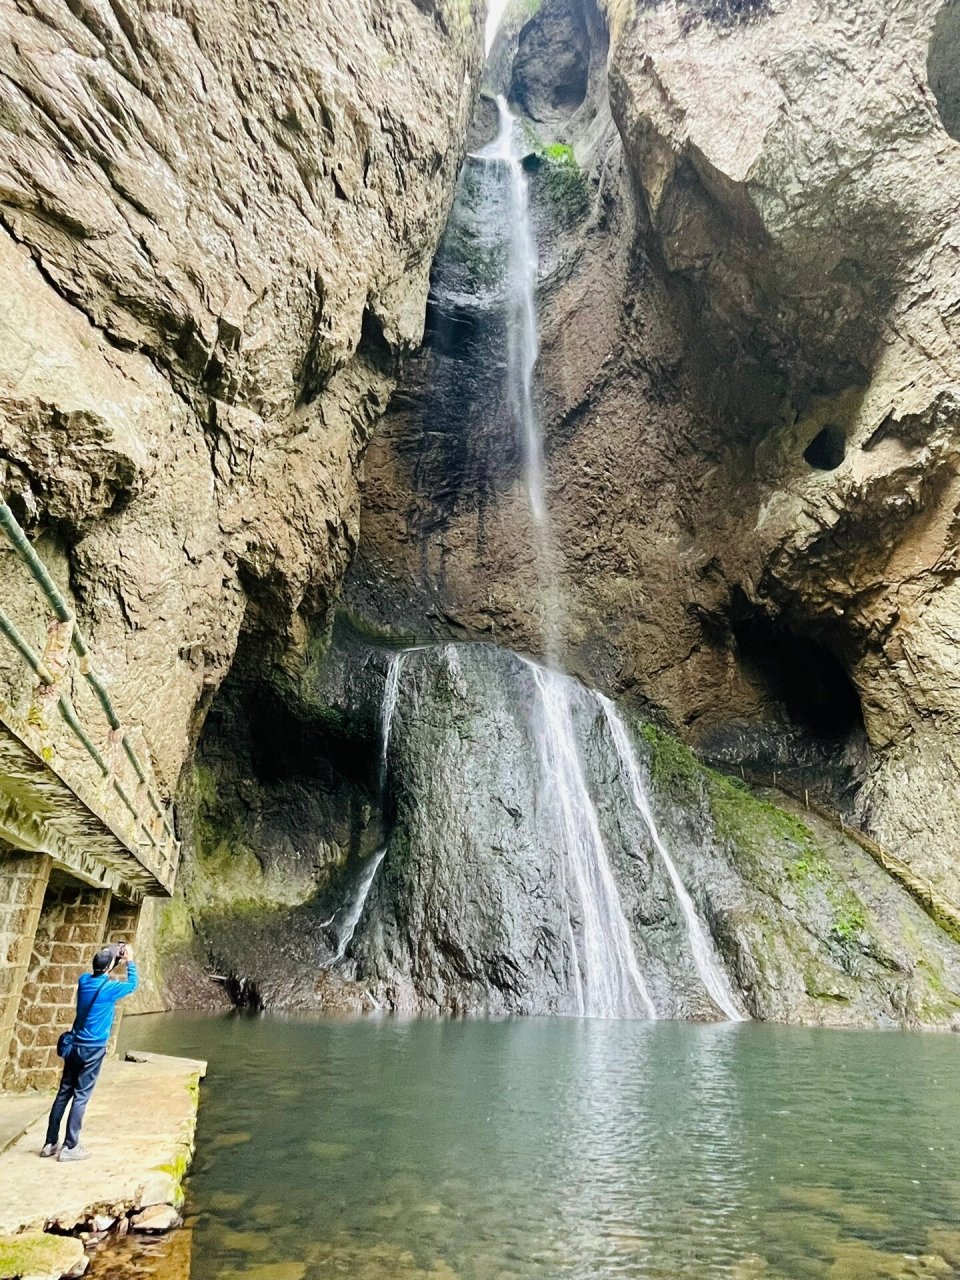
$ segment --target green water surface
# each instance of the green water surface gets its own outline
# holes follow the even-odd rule
[[[766,1026],[539,1019],[492,1022],[348,1021],[170,1015],[125,1020],[123,1045],[208,1058],[188,1210],[193,1224],[192,1280],[305,1280],[433,1277],[437,1280],[584,1280],[588,1277],[861,1280],[878,1276],[960,1276],[960,1120],[956,1084],[960,1040],[944,1035],[823,1031]]]

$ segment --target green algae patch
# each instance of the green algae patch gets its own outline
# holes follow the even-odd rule
[[[698,798],[707,772],[697,760],[692,751],[676,738],[649,723],[643,724],[640,734],[650,750],[649,764],[651,779],[655,787],[673,801],[679,803],[688,802]]]
[[[834,910],[831,927],[834,937],[842,943],[851,943],[867,928],[866,911],[860,899],[850,890],[844,886],[832,885],[827,891],[827,898]]]
[[[539,163],[534,164],[536,189],[546,195],[560,224],[570,226],[585,216],[589,209],[588,189],[585,176],[576,160],[572,146],[556,143],[541,147],[535,154]]]
[[[192,1159],[192,1149],[184,1145],[171,1160],[152,1167],[151,1172],[156,1175],[160,1175],[169,1180],[169,1186],[166,1194],[162,1199],[177,1208],[181,1207],[185,1201],[185,1193],[184,1184]]]
[[[754,862],[764,861],[777,846],[788,846],[796,852],[792,865],[797,880],[805,881],[815,875],[821,875],[826,863],[811,831],[801,820],[754,794],[744,784],[711,771],[709,778],[709,794],[710,806],[717,834],[734,848],[735,852]]]
[[[56,1280],[81,1266],[85,1256],[81,1242],[76,1237],[55,1235],[41,1232],[32,1232],[11,1236],[0,1237],[0,1280],[17,1280],[21,1277],[49,1277]]]
[[[507,9],[503,21],[504,25],[520,25],[536,16],[542,7],[544,0],[512,0]]]

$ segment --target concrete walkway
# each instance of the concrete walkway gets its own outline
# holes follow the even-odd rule
[[[181,1183],[192,1156],[200,1080],[206,1072],[205,1062],[140,1053],[135,1061],[112,1061],[106,1064],[86,1113],[82,1139],[92,1157],[84,1162],[64,1163],[37,1157],[43,1141],[49,1099],[43,1099],[42,1112],[0,1156],[0,1237],[53,1228],[71,1231],[89,1224],[96,1215],[115,1219],[148,1205],[179,1204],[182,1198]]]
[[[48,1113],[54,1094],[30,1091],[25,1093],[10,1093],[0,1092],[0,1154],[20,1138],[37,1118]]]

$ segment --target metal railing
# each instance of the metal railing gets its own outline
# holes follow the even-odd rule
[[[140,860],[169,889],[179,860],[179,846],[170,818],[156,794],[151,769],[141,761],[117,713],[104,682],[91,665],[91,651],[77,623],[77,619],[9,507],[0,496],[0,527],[39,587],[54,615],[46,651],[41,657],[1,607],[0,632],[37,677],[36,691],[56,698],[56,704],[65,723],[93,761],[105,786],[116,795],[129,816],[128,825],[132,826],[131,852],[147,847],[153,852]],[[134,787],[125,786],[112,763],[107,760],[84,727],[68,694],[60,688],[67,670],[71,651],[77,657],[77,668],[92,691],[106,719],[108,744],[118,749],[106,755],[123,754],[136,780]]]

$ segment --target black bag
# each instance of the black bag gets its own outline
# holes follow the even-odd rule
[[[83,1021],[79,1027],[75,1021],[71,1028],[61,1034],[57,1042],[57,1053],[60,1058],[65,1060],[73,1051],[77,1034],[82,1031],[97,999],[110,979],[105,975],[103,982],[88,1005]]]

